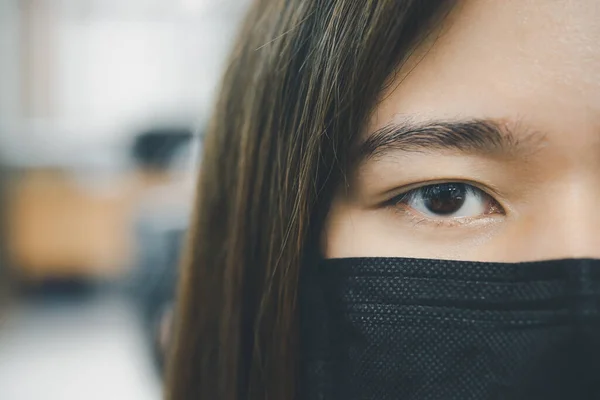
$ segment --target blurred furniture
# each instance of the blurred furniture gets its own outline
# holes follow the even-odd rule
[[[23,172],[14,181],[7,195],[7,251],[11,262],[25,279],[38,280],[49,278],[92,278],[109,279],[122,275],[131,263],[133,241],[131,229],[133,208],[140,193],[147,187],[164,181],[159,174],[148,175],[133,173],[105,183],[96,188],[87,186],[77,181],[69,171],[58,169],[32,169]]]
[[[7,212],[5,204],[6,196],[6,189],[8,181],[8,172],[5,166],[0,163],[0,317],[2,313],[3,306],[6,302],[6,298],[8,293],[10,282],[10,273],[8,265],[8,261],[6,255],[6,220]]]
[[[14,184],[8,200],[9,218],[8,222],[9,240],[9,254],[14,263],[27,278],[40,279],[47,277],[81,277],[92,276],[105,277],[118,274],[120,268],[127,264],[129,250],[127,222],[130,200],[125,188],[116,183],[114,187],[105,189],[109,192],[105,196],[88,192],[79,186],[66,172],[59,170],[32,170],[24,173]]]

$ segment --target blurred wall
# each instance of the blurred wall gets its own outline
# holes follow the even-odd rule
[[[61,160],[72,157],[75,149],[88,145],[104,146],[119,139],[142,123],[178,120],[203,121],[207,116],[236,27],[247,0],[0,0],[0,131],[5,132],[3,139],[9,143],[2,148],[19,163],[36,162],[41,164],[42,159]]]
[[[0,3],[0,116],[0,145],[2,142],[2,137],[8,133],[1,129],[10,125],[14,125],[20,114],[19,106],[20,104],[19,65],[20,50],[19,35],[20,23],[18,9],[18,0],[1,0]]]

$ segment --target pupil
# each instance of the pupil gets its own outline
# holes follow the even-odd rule
[[[443,184],[437,184],[426,187],[423,194],[424,204],[430,212],[441,215],[447,215],[452,214],[459,210],[465,202],[467,189],[465,184],[457,183],[447,183]]]

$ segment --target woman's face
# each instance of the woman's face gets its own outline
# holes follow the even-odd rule
[[[594,0],[558,1],[538,0],[467,0],[459,3],[445,21],[439,32],[433,32],[395,76],[373,113],[360,143],[356,169],[347,178],[347,182],[334,199],[323,237],[323,250],[327,258],[369,256],[393,256],[495,261],[518,261],[575,257],[600,257],[600,2]]]

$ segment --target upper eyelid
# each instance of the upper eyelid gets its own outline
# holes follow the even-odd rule
[[[414,196],[418,191],[430,186],[437,185],[441,185],[445,184],[456,183],[463,184],[469,187],[469,190],[473,190],[480,191],[489,196],[495,198],[484,190],[472,184],[466,182],[455,180],[449,180],[447,181],[426,182],[424,183],[418,185],[420,186],[411,187],[399,193],[392,197],[389,201],[397,202],[401,200],[405,200],[410,197]]]
[[[398,191],[388,200],[384,203],[389,203],[396,199],[400,199],[404,195],[414,193],[418,190],[428,186],[439,184],[458,183],[467,185],[479,190],[493,199],[500,204],[503,208],[507,208],[504,203],[504,198],[500,193],[498,189],[490,185],[486,185],[465,179],[454,179],[451,178],[447,179],[437,179],[429,181],[424,181],[403,186],[397,189]]]

